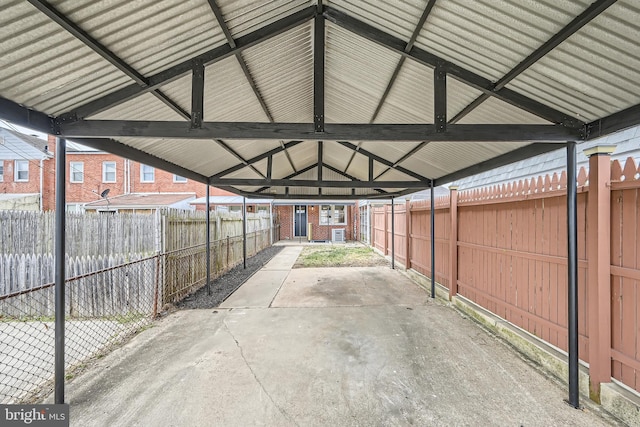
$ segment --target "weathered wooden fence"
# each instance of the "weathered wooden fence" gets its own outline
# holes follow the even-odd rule
[[[154,253],[157,249],[157,223],[153,215],[121,214],[117,215],[66,213],[66,253],[70,256],[105,256],[117,254],[142,253]],[[0,211],[0,254],[43,254],[53,253],[55,222],[55,212]]]
[[[67,241],[72,251],[98,251],[102,248],[109,253],[105,255],[66,255],[65,307],[65,361],[67,370],[80,365],[88,358],[107,351],[113,345],[148,324],[164,305],[178,301],[205,284],[206,274],[205,216],[202,212],[190,213],[164,211],[156,215],[112,215],[72,215],[71,232],[67,231]],[[53,370],[54,327],[53,320],[55,314],[54,257],[50,254],[36,252],[50,248],[48,238],[24,234],[32,227],[35,234],[42,233],[45,227],[51,227],[50,214],[25,214],[3,215],[1,231],[7,247],[33,252],[12,254],[0,253],[0,403],[32,402],[40,391],[50,387]],[[242,261],[243,253],[242,220],[240,216],[211,214],[211,275],[213,279]],[[246,254],[250,256],[271,244],[271,233],[269,216],[250,214],[247,218]],[[131,247],[144,249],[143,253],[123,254],[109,252]],[[104,238],[129,241],[129,243],[104,244]],[[168,251],[159,251],[155,248],[178,247]],[[90,242],[90,232],[95,234],[96,243]],[[18,236],[27,236],[27,242],[19,242]],[[82,219],[87,221],[87,231],[83,229]],[[72,240],[78,236],[83,236],[80,243]],[[141,244],[134,239],[142,239],[147,243]]]
[[[126,300],[133,301],[139,296],[152,297],[157,288],[159,295],[153,303],[160,306],[177,301],[204,284],[206,277],[206,213],[165,210],[153,215],[87,215],[68,214],[67,241],[66,276],[73,283],[80,283],[75,278],[88,276],[93,272],[108,269],[111,273],[102,277],[102,281],[89,284],[85,280],[79,289],[70,288],[67,297],[68,315],[102,316],[104,312],[100,307],[110,306],[110,314],[117,314],[138,310],[137,303],[120,303]],[[54,258],[52,253],[24,253],[0,254],[0,315],[15,317],[45,317],[53,315],[53,302]],[[243,254],[242,219],[240,215],[211,213],[211,267],[212,279],[241,262]],[[48,247],[48,240],[37,236],[19,245],[17,239],[32,226],[36,227],[35,234],[52,225],[50,213],[13,212],[3,216],[3,225],[12,232],[4,232],[6,247],[41,249]],[[267,215],[249,213],[247,217],[247,255],[251,256],[270,245],[270,219]],[[156,264],[144,263],[144,272],[136,270],[143,265],[133,262],[159,252]],[[127,270],[123,280],[109,281],[116,269]],[[112,253],[128,247],[134,247],[141,251],[136,253]],[[102,246],[105,255],[92,255],[91,251],[99,251]],[[72,254],[86,249],[90,254],[80,256]],[[90,232],[95,232],[94,243],[89,238]],[[161,253],[153,248],[165,248]],[[88,231],[84,230],[83,220],[87,225]]]
[[[449,197],[437,199],[435,215],[436,281],[450,289],[450,295],[461,295],[557,347],[564,351],[567,347],[567,262],[566,177],[564,173],[496,187],[459,193],[453,189]],[[640,392],[640,170],[632,158],[622,164],[600,154],[591,157],[589,173],[583,168],[578,173],[578,257],[579,353],[582,360],[589,363],[592,388],[613,378]],[[430,277],[430,201],[421,201],[404,208],[396,204],[396,259],[407,267]],[[390,254],[390,206],[374,208],[372,214],[374,226],[371,245],[386,254]],[[455,236],[455,248],[451,248],[451,235]]]

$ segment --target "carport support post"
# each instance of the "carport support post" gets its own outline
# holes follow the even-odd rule
[[[611,178],[611,159],[610,155],[614,150],[615,146],[596,146],[583,152],[589,157],[589,189],[587,201],[587,215],[588,221],[587,236],[588,280],[587,287],[589,339],[589,397],[594,401],[600,404],[600,391],[602,383],[611,382],[611,298],[610,275],[611,274],[610,245],[597,242],[611,242],[610,219],[611,191],[609,185]]]
[[[206,188],[206,226],[206,274],[207,294],[211,296],[210,276],[211,278],[211,264],[210,266],[211,256],[210,233],[211,233],[210,220],[210,201],[209,186],[207,183]]]
[[[65,224],[66,202],[65,185],[66,173],[65,169],[66,161],[66,140],[58,138],[56,143],[55,202],[55,354],[54,359],[55,367],[54,404],[63,404],[65,399],[65,326]]]
[[[246,269],[247,265],[247,251],[246,247],[247,237],[247,223],[246,218],[247,214],[246,205],[246,197],[243,197],[242,221],[243,235],[243,268]]]
[[[430,206],[431,210],[430,221],[431,245],[431,298],[435,298],[435,206],[434,187],[434,183],[432,179],[430,189]]]
[[[395,270],[395,214],[394,203],[395,205],[394,197],[392,197],[391,200],[391,268]]]
[[[567,238],[568,246],[568,341],[569,397],[568,403],[575,408],[579,408],[578,335],[578,311],[577,302],[578,298],[577,279],[577,204],[576,143],[572,141],[567,143],[567,223],[568,234]]]
[[[458,268],[457,265],[458,258],[457,249],[457,233],[458,229],[457,222],[458,186],[449,186],[450,194],[450,236],[449,240],[450,248],[450,264],[449,287],[449,300],[451,301],[453,297],[457,295],[458,290],[457,281]]]

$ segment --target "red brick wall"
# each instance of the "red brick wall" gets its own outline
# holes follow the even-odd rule
[[[309,205],[307,208],[307,222],[312,224],[312,240],[331,240],[332,229],[345,229],[346,240],[355,240],[353,234],[354,206],[347,206],[347,224],[341,225],[332,225],[328,226],[319,224],[319,205]],[[281,240],[290,240],[294,239],[294,213],[293,206],[275,206],[274,211],[277,215],[280,226],[280,236]]]
[[[40,160],[29,160],[29,180],[26,182],[17,182],[14,180],[15,176],[15,160],[0,160],[4,166],[4,175],[3,180],[0,184],[0,193],[39,193],[40,187]]]
[[[127,191],[125,179],[127,161],[123,158],[109,153],[99,152],[68,152],[66,158],[66,202],[70,204],[80,204],[92,202],[100,199],[100,193],[109,188],[109,197],[125,194]],[[146,183],[141,182],[140,170],[141,166],[138,162],[128,161],[130,181],[128,192],[133,193],[152,193],[156,192],[179,193],[196,193],[196,197],[204,197],[206,193],[206,185],[189,179],[185,182],[173,182],[174,174],[155,168],[154,182]],[[55,159],[45,160],[44,174],[43,197],[43,206],[45,210],[55,209]],[[116,163],[116,183],[102,183],[102,166],[105,161],[112,161]],[[79,183],[72,183],[70,179],[71,175],[70,162],[84,162],[84,181]],[[48,139],[49,151],[55,153],[56,139],[50,135]],[[212,187],[210,195],[231,195],[232,193]],[[30,169],[30,183],[39,184],[39,176],[34,180]],[[32,191],[21,190],[18,192],[29,192],[36,193],[40,190],[37,188]],[[6,184],[7,166],[5,161],[5,182],[0,184]],[[11,167],[11,181],[13,181],[13,167]]]

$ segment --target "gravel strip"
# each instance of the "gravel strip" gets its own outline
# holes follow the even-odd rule
[[[211,282],[211,295],[207,295],[207,286],[203,287],[177,304],[175,308],[182,309],[205,309],[217,307],[230,295],[236,290],[257,271],[261,268],[283,249],[283,246],[271,246],[261,251],[255,255],[247,259],[247,268],[244,269],[242,263]]]

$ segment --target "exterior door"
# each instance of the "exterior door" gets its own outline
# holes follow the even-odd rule
[[[294,208],[294,237],[307,237],[307,206],[301,205],[295,205]]]

